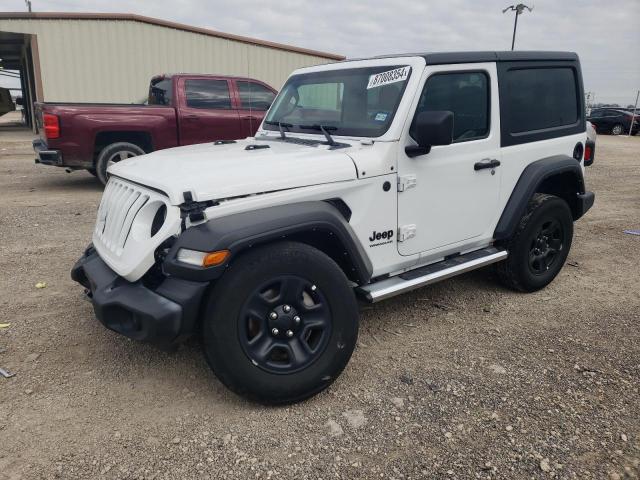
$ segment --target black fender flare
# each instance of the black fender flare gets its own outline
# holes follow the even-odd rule
[[[570,195],[567,199],[570,203],[574,220],[579,218],[593,205],[594,197],[593,192],[586,192],[584,178],[581,164],[572,157],[567,155],[556,155],[535,161],[527,166],[521,174],[497,224],[494,234],[494,239],[498,241],[510,238],[513,234],[526,210],[528,203],[536,192],[547,193],[551,192],[542,192],[541,188],[545,182],[555,177],[561,176],[565,178],[571,178],[574,183],[568,187]]]
[[[352,267],[353,272],[344,272],[362,285],[370,280],[373,270],[371,262],[353,230],[341,212],[333,205],[325,201],[307,201],[292,204],[269,207],[212,219],[199,225],[189,228],[180,235],[170,249],[163,263],[163,270],[167,274],[194,281],[210,281],[219,278],[236,255],[249,248],[282,239],[293,239],[302,234],[319,235],[323,234],[335,237]],[[206,268],[191,266],[177,261],[177,252],[182,248],[206,252],[229,250],[232,254],[224,265]]]

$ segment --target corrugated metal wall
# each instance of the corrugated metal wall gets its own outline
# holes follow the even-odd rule
[[[52,102],[137,102],[146,96],[150,77],[159,73],[187,72],[192,73],[212,73],[253,77],[261,80],[279,89],[292,71],[297,68],[331,61],[326,58],[293,52],[129,20],[11,19],[0,19],[0,31],[35,34],[38,43],[44,100]]]

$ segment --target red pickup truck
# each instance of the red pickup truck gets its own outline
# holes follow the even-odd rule
[[[277,92],[265,83],[254,79],[211,75],[188,74],[158,75],[151,79],[147,103],[141,104],[36,103],[36,120],[41,136],[32,143],[37,155],[36,163],[65,167],[69,170],[85,169],[97,176],[105,184],[107,179],[106,170],[109,165],[122,159],[172,147],[218,140],[231,140],[253,136]]]

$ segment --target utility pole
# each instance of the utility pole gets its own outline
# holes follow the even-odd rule
[[[521,3],[516,5],[511,5],[507,7],[503,10],[503,14],[509,11],[515,11],[515,17],[513,34],[512,41],[511,49],[513,52],[514,48],[516,35],[518,16],[522,14],[526,8],[530,12],[532,12],[533,8]]]
[[[585,95],[585,109],[588,116],[590,114],[592,101],[593,92],[586,92]]]
[[[640,95],[640,89],[637,93],[636,99],[633,112],[629,130],[628,136],[631,136],[635,118],[636,118],[636,112]]]

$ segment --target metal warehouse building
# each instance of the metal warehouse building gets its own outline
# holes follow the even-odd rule
[[[171,72],[210,73],[254,77],[279,89],[291,71],[300,67],[341,60],[341,56],[209,30],[131,14],[17,13],[0,13],[0,57],[4,69],[20,71],[28,124],[32,124],[31,106],[33,101],[129,103],[140,102],[146,95],[150,78],[155,74]]]

